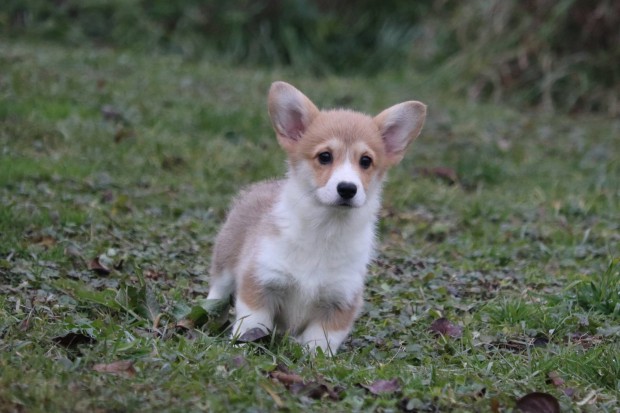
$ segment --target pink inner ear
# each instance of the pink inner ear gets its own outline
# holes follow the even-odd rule
[[[389,153],[395,153],[400,151],[404,149],[404,143],[407,143],[399,140],[399,132],[400,127],[396,124],[392,124],[386,128],[382,131],[382,135],[384,140],[386,151]]]
[[[286,128],[286,132],[290,138],[296,140],[300,139],[305,129],[303,121],[303,116],[301,112],[297,110],[292,110],[289,114],[288,124]]]

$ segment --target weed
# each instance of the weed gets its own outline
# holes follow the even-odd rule
[[[620,316],[620,260],[616,259],[612,259],[605,270],[588,276],[584,276],[574,287],[577,299],[577,301],[584,309],[598,311],[608,316]]]

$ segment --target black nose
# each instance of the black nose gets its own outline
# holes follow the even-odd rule
[[[357,191],[357,187],[354,183],[348,182],[340,182],[337,186],[337,191],[340,196],[344,199],[350,199],[354,197]]]

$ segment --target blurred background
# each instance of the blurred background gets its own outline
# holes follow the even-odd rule
[[[139,50],[148,53],[180,55],[187,59],[222,59],[236,64],[269,67],[287,67],[318,77],[333,74],[370,77],[385,71],[425,73],[444,90],[467,97],[471,101],[503,102],[518,106],[554,112],[576,113],[595,112],[616,116],[620,115],[620,0],[416,0],[359,0],[237,0],[3,0],[0,6],[0,32],[5,39],[23,39],[102,48]]]

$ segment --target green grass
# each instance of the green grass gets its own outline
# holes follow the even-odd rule
[[[216,61],[185,61],[177,57],[21,43],[0,43],[0,404],[0,411],[272,411],[279,407],[292,411],[491,411],[494,405],[510,411],[518,398],[534,390],[554,394],[565,411],[617,411],[620,407],[620,265],[618,261],[620,222],[620,121],[603,117],[551,116],[496,106],[472,105],[414,73],[345,78],[312,78],[291,72],[227,66]],[[288,340],[276,337],[267,343],[238,346],[229,343],[226,332],[219,334],[204,330],[176,331],[172,326],[206,295],[211,246],[233,195],[247,183],[284,174],[284,155],[277,145],[267,117],[265,98],[270,82],[281,79],[294,83],[323,108],[343,104],[372,114],[399,101],[416,98],[429,104],[428,124],[404,161],[392,172],[385,190],[378,260],[370,267],[365,310],[336,358],[310,358]],[[318,399],[294,392],[267,375],[280,364],[306,379],[341,389],[340,400]],[[463,328],[461,338],[436,337],[429,329],[434,320],[443,316]],[[93,371],[96,364],[133,360],[136,374],[115,375]],[[360,386],[398,377],[402,390],[375,397]],[[104,255],[119,268],[104,276],[88,269],[91,259]],[[458,178],[456,185],[422,171],[438,167],[452,168]],[[57,342],[70,331],[92,342],[68,347]],[[549,382],[551,371],[565,380],[561,387]]]

